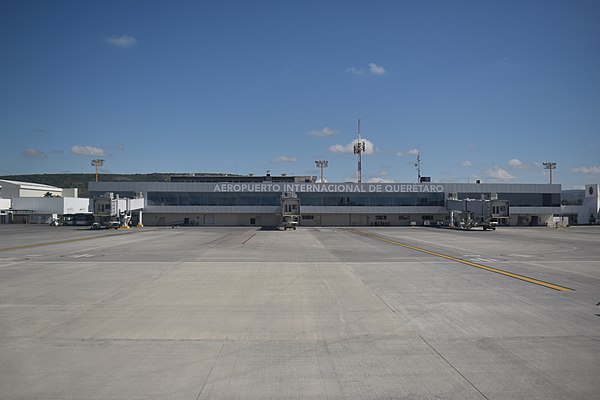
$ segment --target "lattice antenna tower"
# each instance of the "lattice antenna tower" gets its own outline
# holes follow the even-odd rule
[[[420,149],[417,149],[417,156],[415,166],[417,170],[418,176],[417,184],[421,182],[421,164],[420,153]]]
[[[361,121],[359,118],[358,123],[357,140],[354,144],[354,152],[358,157],[358,183],[362,183],[362,153],[365,151],[366,147],[365,141],[361,139]]]

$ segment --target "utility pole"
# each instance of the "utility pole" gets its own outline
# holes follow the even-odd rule
[[[325,167],[328,167],[328,161],[326,160],[319,160],[315,161],[317,167],[320,168],[320,183],[324,183],[324,175],[323,171]]]
[[[98,167],[104,165],[104,160],[102,159],[93,159],[91,163],[92,166],[95,166],[95,181],[98,182],[99,182],[99,178]]]
[[[543,164],[544,168],[549,170],[549,183],[552,184],[552,170],[555,169],[556,169],[557,163],[555,162],[543,162]]]
[[[417,183],[421,183],[421,178],[420,157],[420,151],[421,150],[417,149],[417,161],[415,164],[416,169],[417,167],[418,177]]]
[[[360,124],[360,118],[358,121],[358,127],[357,140],[354,145],[354,154],[358,154],[358,183],[362,183],[362,154],[365,150],[366,148],[365,141],[361,139]]]

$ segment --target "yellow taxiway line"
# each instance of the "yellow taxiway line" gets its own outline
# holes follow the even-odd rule
[[[410,249],[428,254],[467,265],[473,267],[481,269],[530,283],[546,287],[558,291],[573,291],[573,289],[532,278],[500,269],[487,266],[451,256],[425,249],[413,246],[379,236],[352,229],[345,229],[346,231],[374,239]]]

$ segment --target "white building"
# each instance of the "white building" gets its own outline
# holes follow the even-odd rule
[[[23,182],[8,180],[0,180],[0,197],[6,199],[21,197],[44,197],[48,195],[48,193],[52,196],[63,196],[63,189],[48,185],[35,183]],[[77,197],[75,192],[73,197]]]
[[[585,185],[585,195],[582,207],[578,214],[578,218],[577,223],[580,224],[597,223],[600,219],[599,215],[600,211],[600,202],[599,185],[597,184]]]
[[[0,180],[0,223],[48,223],[54,219],[71,219],[75,216],[82,214],[92,216],[89,198],[77,198],[77,189],[65,189],[43,184],[5,180]]]
[[[96,197],[106,192],[113,192],[122,197],[130,197],[139,192],[144,199],[144,225],[151,225],[274,225],[280,205],[281,192],[295,192],[300,200],[301,216],[299,225],[310,226],[392,226],[425,225],[438,221],[449,222],[449,213],[446,202],[449,197],[464,199],[488,199],[495,198],[508,201],[510,205],[510,216],[505,223],[515,226],[536,226],[553,225],[554,217],[563,215],[560,184],[443,183],[384,183],[380,184],[356,183],[315,183],[316,179],[304,179],[300,177],[246,177],[236,176],[206,177],[182,177],[168,182],[94,182],[89,183],[90,196]]]
[[[142,210],[144,214],[144,225],[202,225],[265,226],[275,225],[280,208],[281,192],[295,192],[299,198],[301,211],[300,226],[389,226],[426,225],[440,221],[447,223],[450,218],[447,203],[448,198],[493,199],[507,200],[510,206],[510,216],[502,221],[512,226],[554,226],[557,217],[572,224],[597,223],[600,219],[599,184],[586,185],[585,191],[562,191],[560,184],[443,183],[383,183],[379,184],[335,183],[316,183],[316,177],[264,176],[195,176],[173,177],[171,182],[89,182],[90,197],[98,198],[108,192],[114,193],[120,200],[135,199],[135,207],[128,203],[126,209],[139,211],[133,217],[135,223],[141,224]],[[0,180],[0,223],[46,223],[55,218],[72,225],[87,225],[93,221],[93,200],[76,198],[76,189],[63,189],[46,185]]]

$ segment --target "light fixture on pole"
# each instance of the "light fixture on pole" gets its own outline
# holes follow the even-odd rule
[[[104,160],[102,159],[93,159],[91,163],[92,166],[95,166],[95,181],[98,182],[99,180],[98,167],[104,165]]]
[[[549,183],[552,184],[552,170],[555,169],[556,169],[557,163],[555,162],[544,162],[542,163],[544,167],[544,168],[549,170]]]
[[[366,150],[366,146],[365,141],[361,139],[360,124],[360,118],[358,121],[358,127],[357,140],[354,144],[354,154],[358,155],[358,183],[362,183],[362,153]]]
[[[328,161],[326,160],[319,160],[315,161],[315,163],[318,168],[320,168],[320,182],[318,183],[324,183],[324,175],[323,171],[325,167],[328,167]]]

